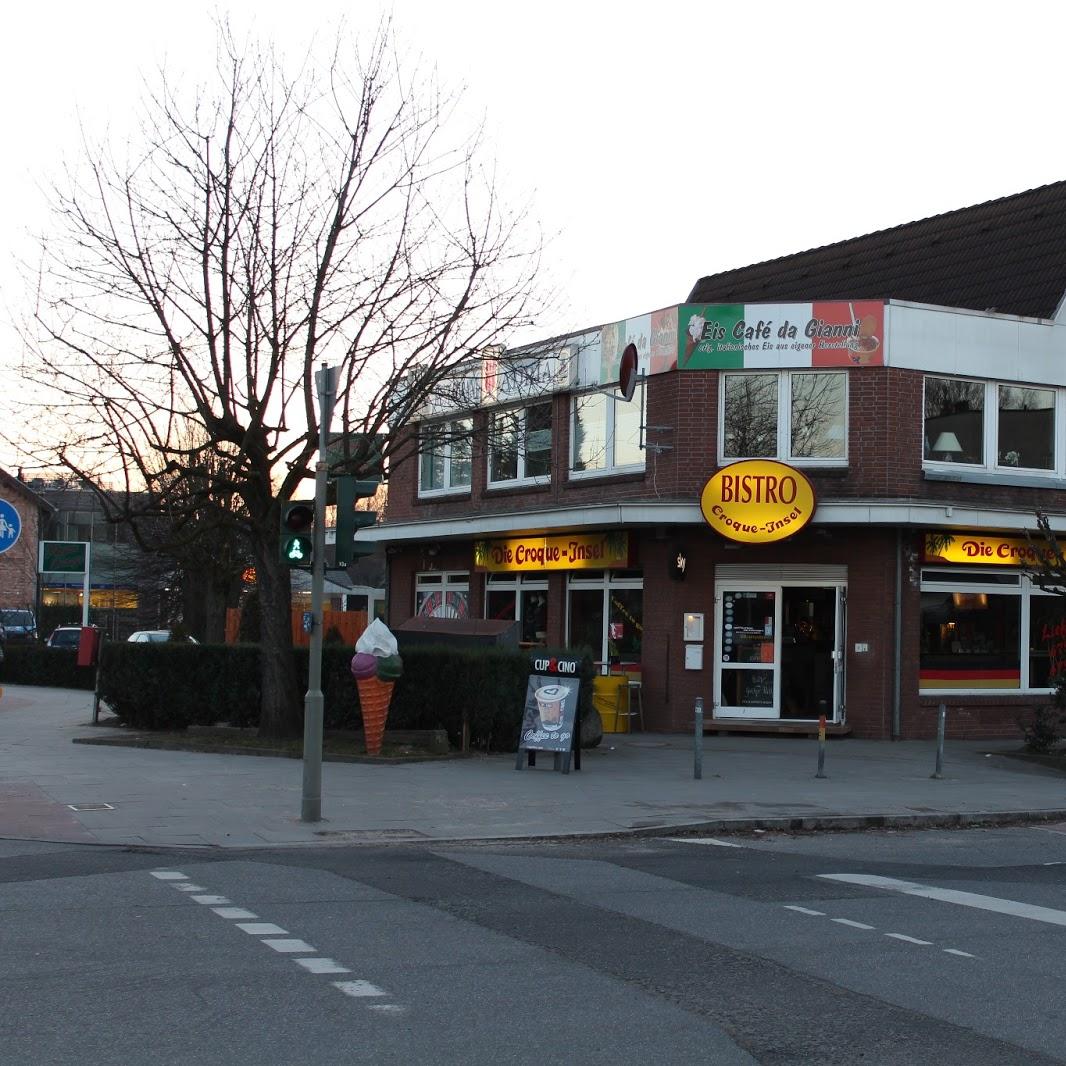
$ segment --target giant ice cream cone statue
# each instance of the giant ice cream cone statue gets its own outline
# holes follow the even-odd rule
[[[395,682],[381,680],[375,676],[357,679],[367,755],[379,755],[381,751],[386,721]]]
[[[402,675],[402,661],[397,653],[395,639],[382,621],[375,619],[356,643],[356,653],[351,662],[351,670],[357,684],[363,723],[367,755],[380,756],[387,716],[395,681]]]

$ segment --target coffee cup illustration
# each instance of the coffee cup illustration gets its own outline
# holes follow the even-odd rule
[[[564,686],[553,684],[538,688],[535,692],[541,724],[545,730],[554,731],[559,729],[562,723],[563,707],[567,691]]]

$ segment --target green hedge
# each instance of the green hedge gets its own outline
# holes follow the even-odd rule
[[[9,643],[4,645],[4,661],[0,665],[0,680],[9,684],[49,686],[93,691],[95,685],[96,672],[94,668],[76,666],[77,650],[73,648],[51,648],[39,643],[15,644]]]
[[[117,642],[104,645],[100,676],[100,695],[124,724],[141,730],[181,730],[193,725],[225,724],[248,727],[258,726],[260,704],[259,645],[219,645]],[[453,745],[460,745],[464,712],[468,717],[472,748],[484,750],[515,750],[520,727],[531,660],[526,653],[495,648],[465,649],[448,646],[418,646],[404,651],[404,676],[396,682],[388,719],[388,727],[403,729],[445,728]],[[92,689],[96,672],[74,667],[75,651],[29,647],[16,649],[26,656],[9,657],[2,676],[14,683],[60,685]],[[329,645],[323,647],[322,678],[326,729],[354,729],[362,727],[357,685],[350,672],[351,648]],[[587,653],[582,660],[580,703],[584,712],[591,708],[594,665]],[[300,693],[307,688],[308,649],[294,649]],[[25,665],[16,676],[7,666],[18,658],[38,663],[36,677]],[[573,653],[537,651],[538,656]]]

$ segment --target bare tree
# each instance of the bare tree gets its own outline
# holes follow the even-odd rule
[[[192,93],[164,74],[146,97],[141,133],[124,150],[91,146],[54,197],[55,228],[43,241],[37,305],[24,374],[51,391],[46,439],[34,449],[121,501],[122,519],[193,516],[206,500],[239,500],[224,512],[245,531],[252,546],[262,606],[262,733],[298,734],[301,707],[291,653],[289,575],[278,559],[279,507],[313,471],[319,430],[312,375],[324,361],[338,367],[340,384],[334,427],[345,432],[335,469],[363,474],[383,443],[385,456],[413,435],[401,432],[469,361],[475,378],[478,353],[531,321],[540,242],[523,213],[501,205],[477,132],[456,137],[457,101],[424,75],[406,73],[386,25],[367,44],[342,35],[324,60],[310,54],[293,74],[272,49],[237,41],[226,25],[219,27],[216,71],[211,85]]]

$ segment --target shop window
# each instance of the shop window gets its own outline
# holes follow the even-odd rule
[[[453,421],[434,423],[422,428],[420,443],[419,484],[419,495],[424,496],[464,491],[470,489],[472,468],[471,451],[472,419],[462,419]]]
[[[524,408],[499,412],[493,415],[490,438],[489,461],[489,485],[546,479],[550,476],[552,424],[552,405],[550,401]]]
[[[953,378],[926,376],[925,384],[923,459],[930,464],[952,463],[1003,471],[1051,472],[1056,469],[1057,390]]]
[[[469,574],[465,572],[433,572],[416,574],[416,600],[415,611],[418,616],[441,618],[469,618]]]
[[[787,372],[730,373],[723,375],[720,452],[724,460],[768,458],[804,463],[838,463],[846,461],[847,377],[845,372]]]
[[[1055,413],[1056,399],[1054,390],[998,385],[997,466],[1014,467],[1041,470],[1053,470],[1055,465]]]
[[[1044,691],[1055,686],[1059,674],[1066,669],[1066,598],[1037,590],[1027,576],[927,570],[922,573],[921,609],[920,686],[923,690],[999,690]]]
[[[572,475],[593,475],[642,469],[644,465],[643,451],[640,445],[640,432],[644,385],[639,384],[632,400],[626,402],[615,395],[603,392],[584,393],[573,397],[572,406],[571,455],[570,468]]]
[[[526,647],[545,646],[547,642],[547,621],[548,585],[543,579],[531,580],[521,576],[499,575],[488,575],[485,594],[485,616],[490,619],[519,621],[519,642]]]
[[[640,668],[643,648],[643,581],[639,578],[603,573],[595,577],[585,574],[571,578],[568,590],[568,647],[589,647],[594,658],[605,671],[612,667],[619,669]]]

